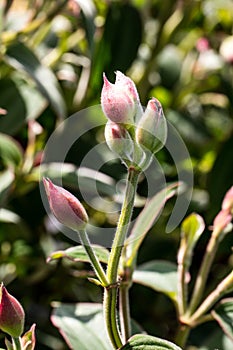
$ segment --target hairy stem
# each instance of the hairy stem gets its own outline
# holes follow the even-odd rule
[[[130,167],[128,171],[128,177],[126,187],[125,195],[117,228],[112,246],[109,258],[107,272],[107,278],[109,282],[109,287],[105,288],[104,300],[105,320],[110,339],[115,349],[119,348],[122,344],[120,333],[118,328],[116,311],[117,309],[117,295],[118,273],[118,269],[121,255],[124,243],[128,230],[132,214],[138,179],[140,173],[134,167]],[[122,333],[125,333],[124,329]],[[127,317],[129,318],[129,314]]]
[[[131,335],[131,325],[130,314],[129,295],[129,285],[125,284],[124,284],[120,286],[119,293],[119,305],[120,321],[122,336],[124,342],[128,341],[127,340]]]
[[[80,238],[81,242],[84,247],[89,258],[93,266],[95,272],[103,287],[108,286],[109,284],[107,277],[104,270],[95,253],[91,245],[87,234],[85,230],[80,230],[79,233]]]
[[[22,350],[22,346],[20,337],[12,337],[12,340],[13,350]]]

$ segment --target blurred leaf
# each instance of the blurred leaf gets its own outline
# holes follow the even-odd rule
[[[178,183],[174,183],[167,187],[168,188],[163,189],[150,199],[138,217],[132,229],[130,234],[125,243],[126,251],[126,262],[127,266],[132,266],[137,255],[138,250],[144,239],[146,235],[151,228],[164,206],[167,200],[174,196],[176,192],[179,185]]]
[[[44,109],[46,107],[47,103],[45,99],[35,87],[27,84],[24,81],[20,80],[16,74],[12,74],[12,79],[5,78],[0,80],[0,93],[1,107],[3,107],[7,110],[7,114],[0,117],[0,130],[8,134],[13,134],[17,132],[22,125],[29,119],[34,119],[38,117]]]
[[[96,349],[98,343],[98,350],[108,350],[113,349],[108,339],[105,329],[104,323],[102,306],[101,304],[87,303],[81,303],[79,304],[56,304],[51,317],[52,323],[58,328],[62,335],[65,339],[69,347],[73,349],[80,349],[85,350]]]
[[[233,182],[233,151],[232,153],[233,145],[233,135],[224,143],[219,151],[211,172],[209,173],[208,182],[208,188],[210,197],[209,201],[211,204],[209,211],[210,219],[212,219],[217,213],[221,207],[221,203],[224,196],[227,190],[232,186]]]
[[[233,348],[233,341],[221,330],[219,326],[214,327],[214,324],[210,331],[204,333],[206,334],[203,334],[203,339],[204,339],[203,343],[200,344],[197,349],[200,350],[211,350],[215,349],[224,350],[232,350]],[[199,344],[200,342],[200,334],[199,336]]]
[[[11,166],[19,166],[22,161],[23,154],[20,146],[14,139],[7,135],[0,133],[0,159],[6,167]]]
[[[129,68],[136,57],[139,45],[140,45],[142,36],[142,23],[140,14],[137,9],[128,3],[118,2],[109,2],[109,9],[106,18],[103,36],[97,48],[93,63],[93,72],[92,76],[93,80],[93,85],[99,89],[99,85],[102,80],[102,75],[104,71],[110,79],[112,79],[116,70],[124,72]]]
[[[182,57],[181,53],[177,47],[177,46],[170,44],[165,47],[158,56],[157,61],[158,67],[158,71],[161,77],[163,85],[166,88],[172,88],[172,86],[178,82],[181,70],[182,64]]]
[[[6,198],[9,191],[10,191],[15,177],[13,171],[10,169],[8,169],[0,173],[0,205],[3,203]]]
[[[161,292],[165,294],[174,301],[176,302],[177,296],[177,265],[167,261],[158,261],[154,260],[154,261],[147,262],[140,266],[134,271],[133,276],[133,281],[136,283],[141,284],[150,288],[156,291]]]
[[[86,23],[86,28],[87,38],[89,45],[90,49],[92,49],[93,45],[93,41],[95,30],[95,21],[96,9],[93,1],[91,0],[74,0],[77,2],[81,9],[84,15]]]
[[[30,180],[36,181],[40,181],[44,177],[48,177],[54,181],[58,180],[63,179],[63,185],[68,186],[75,188],[80,188],[89,192],[105,194],[111,196],[115,194],[115,180],[111,177],[100,172],[87,168],[82,167],[78,168],[74,165],[69,163],[51,163],[47,164],[42,164],[34,169],[30,175]]]
[[[74,261],[90,262],[90,260],[83,246],[82,245],[78,246],[69,248],[64,251],[56,251],[54,252],[49,256],[48,261],[49,261],[62,258],[68,258]],[[109,251],[106,248],[99,246],[93,244],[92,247],[99,261],[100,261],[107,264],[109,255]]]
[[[181,348],[174,344],[166,340],[147,335],[142,335],[136,334],[130,338],[124,346],[119,349],[122,350],[131,350],[129,349],[136,350],[141,350],[139,349],[148,350],[182,350]]]
[[[229,298],[227,299],[223,299],[215,308],[211,313],[214,318],[218,323],[226,335],[233,341],[233,298]]]
[[[0,209],[0,222],[10,223],[17,224],[20,222],[21,218],[15,213],[7,209],[1,208]]]
[[[42,65],[39,60],[33,52],[26,46],[22,42],[18,42],[10,45],[7,49],[6,54],[6,58],[10,65],[17,69],[23,70],[29,74],[34,80],[37,84],[43,95],[47,98],[55,112],[60,118],[64,118],[66,113],[65,108],[65,104],[56,78],[52,71],[47,67]]]

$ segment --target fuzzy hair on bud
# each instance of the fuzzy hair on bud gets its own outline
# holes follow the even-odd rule
[[[54,215],[57,219],[60,222],[64,225],[76,231],[81,230],[85,228],[88,221],[88,217],[86,212],[83,206],[77,198],[68,191],[61,187],[53,184],[51,180],[47,178],[44,178],[43,181],[46,192],[51,210]]]

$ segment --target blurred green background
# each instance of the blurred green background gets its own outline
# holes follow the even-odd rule
[[[161,101],[167,119],[175,126],[189,150],[194,170],[194,186],[192,199],[188,212],[196,211],[204,217],[208,227],[219,210],[223,196],[233,183],[233,2],[229,0],[128,0],[122,1],[98,0],[18,0],[13,1],[1,0],[0,7],[0,182],[0,277],[10,292],[22,302],[26,312],[26,329],[35,322],[37,326],[37,348],[62,350],[67,348],[58,332],[50,323],[51,301],[102,301],[101,290],[84,279],[89,266],[80,263],[75,265],[66,261],[50,264],[46,264],[46,258],[52,251],[72,246],[73,242],[49,225],[40,195],[38,171],[44,148],[49,137],[60,123],[74,113],[92,105],[99,104],[103,72],[114,83],[114,71],[120,70],[134,80],[138,89],[142,104],[146,105],[148,98],[153,95]],[[175,310],[168,299],[142,286],[134,286],[131,290],[132,315],[148,333],[170,339],[174,334],[176,323]],[[162,216],[150,232],[139,254],[139,263],[152,259],[164,259],[175,261],[179,239],[179,228],[168,235],[163,232],[174,202],[170,201],[166,206]],[[68,154],[67,161],[77,167],[88,150],[103,139],[103,126],[88,133]],[[219,280],[233,265],[233,256],[231,250],[233,240],[230,235],[222,244],[211,274]],[[165,149],[157,156],[169,182],[178,179],[175,167]],[[114,225],[117,219],[87,206],[91,220],[100,226]],[[125,169],[118,161],[101,169],[117,181],[125,176]],[[196,273],[209,231],[208,230],[197,246],[192,273]],[[79,196],[79,189],[74,183],[72,174],[68,174],[65,185]],[[193,344],[198,347],[206,330],[202,329],[193,333]],[[142,196],[146,196],[146,186],[143,181],[138,188]],[[1,333],[1,345],[5,336]]]

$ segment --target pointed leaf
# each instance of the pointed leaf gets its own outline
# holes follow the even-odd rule
[[[12,187],[13,183],[15,177],[14,174],[11,169],[8,169],[0,173],[0,204],[3,203],[8,194]]]
[[[7,48],[6,55],[8,62],[12,66],[17,69],[22,69],[30,75],[34,80],[45,97],[48,99],[56,113],[60,118],[65,118],[65,106],[64,101],[59,88],[58,82],[55,76],[51,70],[47,67],[42,65],[39,60],[33,52],[26,46],[20,42],[15,42]]]
[[[151,228],[154,222],[160,213],[166,202],[170,198],[176,194],[177,188],[179,185],[179,183],[174,183],[167,187],[168,188],[163,189],[150,199],[148,203],[145,207],[141,212],[136,221],[128,238],[127,239],[125,244],[126,248],[127,266],[132,266],[135,259],[140,246],[142,243],[146,235]]]
[[[136,283],[141,284],[150,288],[156,291],[161,292],[165,294],[174,301],[176,302],[177,296],[177,265],[167,261],[156,261],[154,260],[141,265],[134,271],[133,276],[133,281]]]
[[[151,336],[147,335],[139,335],[137,334],[130,338],[124,346],[119,349],[122,350],[171,350],[182,350],[181,348],[174,344],[166,340]]]
[[[78,246],[69,248],[64,251],[56,251],[52,253],[48,259],[48,261],[49,261],[62,258],[68,258],[73,261],[91,262],[83,246]],[[106,248],[102,247],[103,246],[92,245],[93,250],[94,250],[99,261],[106,263],[108,262],[109,252]]]
[[[228,298],[222,300],[211,313],[214,318],[218,323],[226,335],[233,341],[233,298]]]

